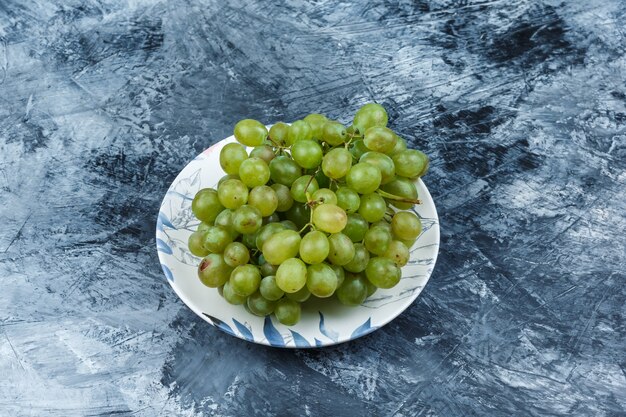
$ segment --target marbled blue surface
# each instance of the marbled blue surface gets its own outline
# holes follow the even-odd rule
[[[626,414],[626,34],[626,4],[617,0],[576,2],[440,0],[364,2],[240,1],[3,0],[0,4],[0,290],[0,416],[162,415],[285,416],[367,415],[386,416],[622,416]],[[391,126],[433,158],[426,182],[438,206],[443,243],[436,270],[420,298],[393,323],[355,342],[316,351],[286,351],[246,343],[209,326],[182,304],[168,285],[157,260],[153,233],[160,199],[178,171],[202,149],[230,134],[235,121],[249,116],[267,123],[298,118],[316,110],[344,121],[362,104],[375,99],[389,108]]]

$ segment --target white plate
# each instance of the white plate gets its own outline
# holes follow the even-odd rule
[[[438,218],[435,206],[425,184],[420,179],[415,182],[421,202],[413,210],[422,220],[423,231],[411,249],[410,261],[402,270],[402,279],[393,289],[379,290],[358,307],[347,307],[332,299],[308,301],[303,304],[301,321],[293,326],[284,326],[273,317],[257,317],[246,311],[243,306],[231,305],[218,294],[217,290],[204,286],[197,277],[196,269],[200,259],[191,254],[187,247],[188,236],[196,229],[198,222],[191,212],[191,202],[197,191],[203,188],[215,188],[218,181],[224,174],[219,164],[219,154],[224,145],[235,141],[232,136],[210,147],[189,163],[178,175],[167,192],[162,202],[157,220],[156,243],[161,266],[171,286],[184,303],[204,320],[231,335],[256,343],[279,347],[297,348],[328,346],[348,341],[367,334],[390,322],[407,308],[418,296],[430,277],[437,257],[440,239]]]

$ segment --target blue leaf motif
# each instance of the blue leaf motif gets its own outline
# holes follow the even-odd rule
[[[263,330],[264,334],[271,346],[285,346],[284,340],[278,331],[274,326],[272,322],[271,318],[268,314],[265,318]]]
[[[173,275],[171,271],[165,264],[161,264],[162,268],[163,271],[169,281],[174,281],[174,279]]]
[[[324,346],[323,345],[322,341],[318,340],[320,339],[314,338],[315,342],[315,346],[318,347]]]
[[[325,320],[323,315],[320,311],[319,313],[320,319],[319,325],[319,329],[321,333],[333,341],[336,342],[338,341],[338,333],[329,329],[326,328],[325,324]]]
[[[158,230],[164,231],[164,226],[166,226],[172,229],[177,229],[174,226],[163,212],[159,212],[158,218],[157,221],[157,226]]]
[[[156,240],[157,246],[157,250],[170,255],[174,253],[173,252],[170,246],[160,238],[157,238]]]
[[[368,318],[367,321],[362,324],[362,325],[355,329],[351,335],[351,339],[353,339],[364,335],[369,333],[373,331],[378,327],[372,327],[371,324],[371,318]]]
[[[205,313],[202,313],[207,317],[208,317],[215,326],[227,333],[231,335],[235,335],[234,331],[224,322],[219,319],[216,318]]]
[[[297,347],[309,347],[311,346],[309,342],[300,334],[297,332],[290,329],[290,331],[293,337],[294,342]]]
[[[254,341],[254,338],[250,330],[244,325],[235,319],[234,318],[232,319],[240,333],[244,338],[245,339],[249,341]]]

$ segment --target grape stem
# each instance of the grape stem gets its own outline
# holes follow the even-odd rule
[[[418,199],[413,199],[397,196],[386,192],[379,189],[376,192],[383,197],[389,199],[400,202],[414,204],[421,204],[421,201]]]

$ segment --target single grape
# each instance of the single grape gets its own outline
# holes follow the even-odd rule
[[[396,265],[400,267],[404,266],[408,263],[410,256],[409,250],[406,245],[399,241],[394,240],[391,241],[387,250],[383,256],[393,261]]]
[[[272,184],[271,187],[275,192],[277,197],[277,206],[276,211],[280,212],[284,212],[288,210],[292,207],[293,203],[293,198],[291,195],[290,188],[285,185],[276,183],[278,184]]]
[[[323,128],[326,123],[328,119],[323,114],[317,114],[313,113],[306,116],[303,120],[309,124],[311,128],[312,132],[312,138],[317,140],[322,139],[322,134]]]
[[[254,147],[255,146],[262,145],[268,134],[267,128],[261,123],[252,119],[245,119],[238,122],[235,126],[234,131],[234,135],[237,141],[246,146]]]
[[[349,306],[357,306],[363,303],[367,297],[368,290],[366,280],[362,275],[362,274],[346,273],[345,278],[341,286],[336,291],[337,299],[343,304]]]
[[[386,153],[390,153],[394,148],[397,142],[397,135],[391,130],[385,127],[379,126],[373,126],[366,130],[364,137],[364,142],[368,149],[385,154]]]
[[[401,240],[407,240],[416,239],[421,232],[422,228],[421,221],[414,213],[405,211],[399,211],[393,217],[391,223],[393,234]]]
[[[232,272],[229,281],[234,292],[242,296],[249,296],[258,290],[261,279],[260,273],[256,266],[249,264],[237,266]]]
[[[269,224],[262,226],[257,234],[256,241],[256,247],[261,250],[266,240],[273,235],[283,230],[285,230],[285,226],[280,223],[269,223]]]
[[[364,154],[370,151],[366,146],[363,140],[362,139],[358,139],[353,141],[350,147],[350,152],[352,156],[353,154],[354,159],[359,160],[363,154]]]
[[[257,248],[256,244],[256,240],[258,233],[258,231],[250,234],[245,234],[241,236],[241,241],[248,249],[252,250],[256,250]]]
[[[414,182],[407,178],[401,177],[395,177],[392,181],[380,187],[382,191],[401,198],[411,200],[418,200],[418,193]],[[410,202],[403,202],[395,199],[387,198],[388,202],[399,209],[404,210],[410,209],[414,204]]]
[[[276,283],[278,287],[286,293],[295,293],[305,286],[307,277],[306,266],[303,261],[297,258],[288,258],[280,264],[276,273]]]
[[[276,156],[272,147],[268,145],[261,145],[254,148],[250,153],[250,157],[257,157],[263,160],[268,164],[270,163],[272,159]]]
[[[275,275],[278,268],[278,266],[277,265],[273,265],[268,262],[264,262],[264,263],[260,265],[260,271],[262,276],[265,277],[269,276],[273,276]]]
[[[293,293],[286,293],[285,296],[287,298],[297,302],[302,303],[309,299],[311,295],[311,293],[308,288],[305,286],[299,290]]]
[[[198,232],[203,231],[214,225],[216,223],[208,223],[202,222],[198,225],[197,230]],[[222,214],[220,213],[215,220],[216,222],[218,217]]]
[[[401,276],[401,270],[393,261],[385,257],[375,257],[370,259],[365,270],[365,274],[368,280],[377,287],[380,288],[386,289],[394,287],[400,280]]]
[[[203,222],[210,223],[214,221],[217,216],[224,208],[224,207],[218,197],[218,193],[213,189],[209,188],[205,188],[197,192],[192,202],[192,211],[196,218],[197,218]]]
[[[292,145],[298,141],[312,139],[313,135],[312,129],[310,125],[306,121],[302,120],[297,120],[290,125],[288,130],[287,141],[287,145]]]
[[[234,175],[238,174],[241,163],[248,158],[248,155],[245,147],[238,143],[229,143],[224,146],[220,152],[219,161],[222,168],[227,174]]]
[[[299,230],[304,227],[309,222],[310,216],[310,209],[308,205],[304,204],[295,204],[285,213],[284,217],[288,220],[292,221],[296,226],[298,231]]]
[[[395,166],[393,160],[388,156],[382,153],[372,151],[364,153],[359,160],[359,162],[363,162],[371,164],[376,166],[380,169],[381,173],[381,184],[385,184],[393,180],[395,176]]]
[[[260,287],[260,292],[262,296],[268,300],[274,301],[278,300],[283,297],[284,291],[280,289],[277,285],[275,280],[275,276],[271,275],[270,276],[266,276],[261,280]]]
[[[320,202],[320,203],[337,204],[337,198],[334,192],[327,188],[321,188],[312,194],[312,200]]]
[[[287,137],[289,126],[288,124],[282,122],[278,122],[271,127],[269,131],[269,137],[270,141],[276,146],[287,146]]]
[[[239,242],[231,242],[224,250],[224,260],[226,264],[234,268],[235,267],[249,263],[250,257],[249,250],[243,243]]]
[[[301,176],[301,169],[296,162],[286,155],[279,155],[272,160],[269,165],[270,171],[270,179],[276,183],[285,185],[290,187],[295,180]]]
[[[348,236],[342,233],[331,234],[328,239],[329,245],[328,259],[332,264],[341,266],[350,262],[353,258],[355,254],[354,244]]]
[[[225,284],[228,280],[232,270],[225,262],[221,254],[212,253],[203,258],[198,267],[198,275],[201,282],[205,285],[212,288],[216,288]]]
[[[300,320],[301,312],[301,308],[299,303],[295,301],[285,298],[278,300],[274,310],[274,314],[279,322],[284,325],[290,326],[297,324]]]
[[[397,138],[396,144],[393,149],[393,150],[388,154],[392,156],[398,153],[407,149],[407,141],[399,136]]]
[[[254,314],[258,316],[263,317],[273,313],[276,303],[263,297],[261,293],[258,291],[251,295],[247,299],[247,305],[250,311]]]
[[[354,243],[355,254],[352,260],[348,263],[343,266],[346,271],[357,273],[365,270],[370,258],[369,253],[363,244],[359,243]]]
[[[322,139],[330,145],[335,146],[339,145],[343,143],[347,140],[347,133],[346,129],[344,125],[336,121],[329,121],[324,124],[322,131]]]
[[[304,175],[299,178],[292,184],[290,192],[294,200],[298,202],[303,203],[307,202],[307,193],[312,194],[319,189],[317,181],[310,175]]]
[[[427,156],[419,150],[408,149],[393,155],[392,159],[396,167],[396,174],[402,176],[411,178],[414,177],[420,177],[424,175],[428,169],[429,161]]]
[[[299,249],[300,258],[305,262],[309,264],[313,264],[320,263],[325,260],[329,253],[329,241],[325,234],[319,231],[311,231],[302,238]]]
[[[371,225],[372,229],[374,227],[380,227],[386,230],[391,234],[392,232],[391,224],[384,220],[382,220],[377,222],[376,222]]]
[[[283,230],[269,237],[264,243],[262,247],[263,255],[269,264],[280,265],[286,260],[294,257],[298,254],[301,237],[297,231],[289,230]]]
[[[222,295],[225,300],[231,304],[236,305],[243,305],[246,301],[246,297],[238,294],[233,291],[230,281],[227,281],[223,286]]]
[[[399,241],[405,245],[409,251],[411,251],[410,250],[414,244],[416,242],[417,238],[414,239],[404,240],[399,239]]]
[[[230,179],[219,185],[217,193],[220,203],[225,207],[233,210],[238,208],[247,203],[248,195],[248,189],[242,181],[235,179]]]
[[[308,169],[316,168],[321,163],[323,154],[322,149],[319,143],[313,140],[299,140],[291,146],[291,154],[294,161],[303,168]]]
[[[232,235],[225,229],[219,226],[213,226],[204,231],[204,239],[203,244],[204,248],[210,252],[215,253],[222,253],[228,244],[230,244],[233,240]]]
[[[349,214],[357,211],[360,205],[360,198],[358,193],[352,189],[348,187],[339,187],[336,192],[337,201],[337,205],[343,209]]]
[[[262,216],[265,217],[272,215],[278,206],[278,197],[274,189],[265,185],[257,186],[250,190],[248,197],[248,205],[255,207],[260,211]]]
[[[239,176],[238,175],[234,175],[229,174],[222,176],[218,182],[217,186],[221,185],[224,182],[230,179],[235,179],[239,180]]]
[[[289,220],[281,220],[280,223],[284,225],[286,229],[292,230],[297,232],[298,231],[300,230],[293,221]]]
[[[347,236],[354,242],[358,242],[362,241],[366,233],[369,228],[368,222],[358,213],[349,214],[347,219],[347,223],[343,233]]]
[[[242,234],[250,234],[256,232],[262,226],[262,216],[259,210],[255,207],[244,205],[233,212],[232,222],[235,230]]]
[[[362,162],[352,166],[352,167],[346,176],[346,181],[348,186],[361,194],[366,194],[373,193],[380,185],[382,177],[380,170],[377,166]]]
[[[349,151],[344,148],[337,148],[329,151],[322,159],[322,172],[328,177],[334,179],[339,179],[344,177],[349,172],[352,165],[352,156]]]
[[[337,277],[337,288],[341,286],[345,278],[345,272],[343,268],[343,267],[336,265],[330,265]]]
[[[189,236],[188,241],[188,246],[191,253],[196,256],[201,257],[207,256],[210,252],[203,246],[205,232],[200,230],[194,232]]]
[[[260,186],[266,184],[270,178],[270,170],[268,165],[263,159],[255,157],[250,157],[241,163],[239,170],[239,177],[244,184],[250,188]]]
[[[387,229],[380,227],[372,227],[366,232],[363,243],[367,250],[371,253],[380,256],[384,255],[388,249],[392,239],[391,233]]]
[[[225,209],[216,217],[214,224],[215,226],[219,226],[228,231],[231,236],[233,240],[237,238],[239,234],[235,230],[232,221],[232,215],[235,211],[230,209]]]
[[[333,204],[322,204],[313,208],[313,224],[319,229],[328,233],[337,233],[342,231],[345,227],[347,223],[347,215],[343,209]]]
[[[359,132],[362,134],[367,131],[370,127],[377,126],[386,126],[388,121],[388,116],[384,107],[376,103],[368,103],[361,107],[354,116],[353,125],[357,127]]]
[[[387,204],[383,197],[376,193],[372,193],[360,196],[360,205],[358,213],[362,215],[365,220],[371,223],[376,222],[382,220],[384,216],[387,209]]]
[[[330,297],[336,290],[338,282],[337,276],[334,271],[329,265],[322,263],[319,263],[308,266],[307,270],[307,278],[306,285],[309,291],[314,295],[320,298]]]

